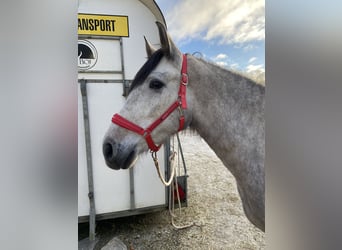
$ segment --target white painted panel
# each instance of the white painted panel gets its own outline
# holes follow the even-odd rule
[[[92,157],[94,181],[94,193],[96,209],[96,214],[126,210],[130,208],[129,191],[129,175],[128,171],[121,170],[117,171],[112,170],[106,166],[102,153],[102,144],[103,138],[110,124],[112,115],[120,109],[123,104],[124,100],[122,96],[122,84],[96,83],[87,83],[88,105],[90,124],[90,130],[92,153]],[[81,158],[79,161],[79,188],[82,194],[79,194],[79,216],[81,216],[80,211],[89,213],[89,202],[87,197],[88,187],[83,183],[87,181],[87,172],[82,170],[86,168],[86,163],[84,155],[85,145],[84,147],[81,141],[79,149]],[[84,138],[84,130],[79,125],[79,141]],[[79,114],[82,114],[82,106],[79,104]],[[79,99],[81,98],[79,93]]]
[[[106,73],[107,74],[99,73],[79,73],[78,76],[79,79],[94,80],[122,80],[123,78],[122,74],[118,74]]]
[[[124,102],[124,98],[122,96],[122,84],[114,83],[115,84],[101,83],[89,83],[87,88],[88,94],[88,106],[90,122],[90,132],[92,148],[92,153],[94,172],[94,184],[96,208],[97,213],[104,213],[129,209],[130,205],[129,193],[129,175],[128,171],[120,170],[116,171],[111,169],[106,166],[102,152],[102,146],[103,138],[111,122],[111,116],[120,110]]]
[[[136,196],[135,200],[137,209],[139,208],[158,205],[165,204],[165,188],[158,176],[155,166],[150,154],[141,157],[134,170],[135,180],[134,184]],[[164,147],[162,147],[158,153],[159,164],[161,169],[161,173],[164,173],[165,169],[164,164]]]
[[[90,69],[93,71],[121,71],[122,69],[121,62],[120,47],[120,43],[118,40],[114,40],[92,39],[86,39],[94,45],[97,51],[98,57],[98,59],[95,65]]]
[[[89,39],[79,39],[80,42],[84,40],[92,44],[96,51],[97,59],[95,65],[89,69],[83,69],[78,75],[78,79],[97,80],[123,80],[122,67],[122,63],[120,47],[120,42],[117,40],[90,39]],[[121,73],[109,73],[109,71],[118,71]],[[107,71],[106,74],[102,72]]]

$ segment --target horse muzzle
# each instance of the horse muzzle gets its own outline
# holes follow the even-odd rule
[[[135,147],[131,146],[123,146],[122,144],[116,143],[113,139],[109,138],[106,138],[103,143],[103,153],[107,166],[115,170],[123,169],[127,169],[133,166],[136,161],[138,157]]]

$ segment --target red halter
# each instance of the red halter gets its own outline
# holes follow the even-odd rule
[[[181,78],[179,90],[177,99],[162,115],[149,126],[145,129],[144,129],[130,121],[124,118],[118,114],[114,114],[112,118],[112,122],[120,126],[136,133],[143,136],[147,142],[148,146],[151,151],[156,152],[160,149],[161,145],[157,146],[154,142],[151,136],[152,131],[160,124],[175,110],[179,108],[180,115],[179,122],[179,126],[178,131],[181,131],[184,127],[185,118],[184,117],[183,110],[187,108],[186,95],[186,86],[188,85],[187,64],[187,59],[186,55],[183,55],[183,59],[181,73]]]

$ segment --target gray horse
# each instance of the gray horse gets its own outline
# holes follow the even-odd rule
[[[182,83],[181,71],[184,61],[183,55],[175,45],[167,33],[163,24],[157,22],[162,47],[156,51],[145,38],[148,60],[138,72],[131,86],[127,100],[121,111],[116,115],[105,136],[103,144],[103,151],[106,163],[111,169],[126,169],[132,166],[140,154],[148,151],[150,144],[146,138],[147,136],[156,145],[160,145],[179,130],[187,127],[198,132],[219,157],[235,178],[246,216],[255,226],[264,231],[265,225],[264,144],[264,122],[265,88],[245,77],[189,55],[185,58],[187,65],[188,82],[186,82],[186,108],[180,105],[165,117],[165,111],[180,97],[179,93]],[[162,120],[151,130],[142,128],[148,128],[158,119]],[[180,115],[183,119],[183,126],[180,125]]]

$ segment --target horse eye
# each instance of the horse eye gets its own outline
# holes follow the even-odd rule
[[[149,88],[154,89],[161,89],[164,85],[165,84],[158,80],[152,80],[149,85]]]

